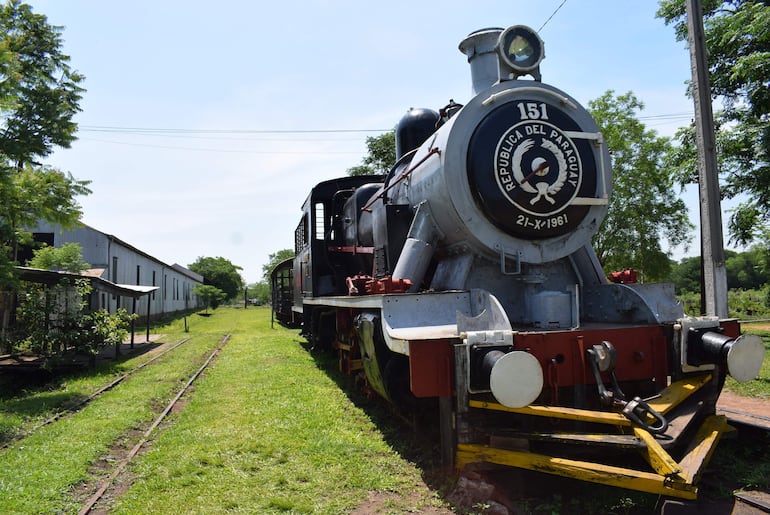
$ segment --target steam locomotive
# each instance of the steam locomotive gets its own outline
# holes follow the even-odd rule
[[[305,202],[295,236],[296,256],[273,271],[274,312],[280,322],[301,325],[312,346],[336,350],[342,371],[364,377],[366,387],[406,411],[422,410],[427,402],[437,407],[442,458],[454,467],[483,462],[523,468],[685,499],[697,497],[697,481],[722,433],[728,429],[725,418],[715,414],[715,405],[727,373],[742,381],[755,378],[765,354],[759,337],[741,334],[737,321],[685,316],[671,285],[609,281],[590,243],[607,211],[612,188],[610,155],[599,128],[585,109],[568,94],[542,82],[539,67],[544,55],[542,39],[529,27],[517,25],[504,29],[485,29],[472,33],[458,46],[470,62],[474,96],[464,107],[452,101],[441,110],[411,109],[396,126],[397,162],[385,176],[348,176],[316,184]]]

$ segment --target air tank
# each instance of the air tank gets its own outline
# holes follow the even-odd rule
[[[396,160],[400,159],[406,154],[416,149],[426,141],[430,135],[434,133],[440,118],[437,112],[429,109],[421,108],[410,108],[408,112],[401,118],[396,127],[395,131],[396,153]]]

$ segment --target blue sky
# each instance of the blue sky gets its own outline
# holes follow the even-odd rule
[[[611,89],[619,93],[633,91],[647,106],[641,115],[649,127],[667,136],[692,119],[692,101],[685,96],[685,83],[690,77],[690,58],[685,43],[675,41],[673,30],[655,17],[657,1],[568,0],[546,24],[563,0],[474,2],[442,1],[400,1],[372,2],[333,0],[282,2],[172,0],[168,1],[30,0],[35,12],[46,14],[51,24],[63,26],[63,51],[71,56],[71,67],[86,76],[77,140],[70,149],[58,149],[46,162],[91,182],[92,195],[81,198],[85,223],[116,236],[166,262],[187,265],[200,256],[223,256],[242,268],[247,283],[258,281],[270,253],[293,246],[293,231],[299,219],[301,205],[313,183],[345,174],[346,169],[359,163],[366,152],[365,139],[392,127],[409,107],[441,108],[450,98],[465,104],[471,93],[469,67],[456,45],[469,33],[480,28],[524,24],[540,30],[547,55],[541,66],[544,81],[564,90],[584,104]]]

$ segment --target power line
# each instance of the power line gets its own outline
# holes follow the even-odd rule
[[[79,140],[128,146],[176,150],[204,152],[229,153],[256,154],[288,154],[292,155],[301,154],[350,154],[361,155],[360,151],[356,152],[348,151],[330,151],[326,150],[320,151],[300,151],[296,150],[286,151],[279,151],[273,150],[267,151],[247,150],[194,147],[189,147],[140,143],[135,143],[89,138],[81,138]]]
[[[189,137],[211,135],[268,135],[273,134],[277,135],[330,134],[383,133],[391,131],[393,129],[203,129],[132,127],[88,125],[79,125],[79,131],[97,133],[113,133],[158,136]],[[693,117],[693,112],[674,112],[676,113],[657,114],[636,117],[640,120],[684,120]],[[194,138],[197,139],[233,139],[231,138],[205,138]],[[331,140],[309,140],[312,141],[341,141],[338,139]],[[271,138],[269,141],[278,141]]]
[[[561,8],[566,2],[568,0],[563,0],[562,2],[553,12],[543,24],[537,31],[537,33],[541,33],[540,32]]]
[[[671,119],[671,120],[692,118],[694,116],[693,112],[683,112],[664,114],[654,115],[640,116],[636,119],[643,120],[662,120]]]
[[[289,130],[269,129],[199,129],[165,128],[131,127],[107,126],[98,126],[82,125],[78,128],[85,132],[108,132],[131,133],[160,134],[170,133],[181,134],[311,134],[320,133],[324,134],[331,133],[355,133],[388,132],[393,129],[304,129],[300,130],[296,129]]]

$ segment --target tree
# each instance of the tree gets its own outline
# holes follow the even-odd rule
[[[662,157],[672,149],[668,138],[658,136],[655,131],[647,130],[637,117],[644,106],[631,92],[618,96],[609,91],[589,104],[589,110],[598,124],[612,155],[613,167],[613,194],[602,228],[594,238],[594,246],[600,261],[607,271],[634,268],[641,271],[645,280],[659,280],[667,276],[671,266],[668,254],[661,247],[665,240],[672,247],[688,242],[692,226],[687,217],[687,208],[675,188],[673,175],[663,166]]]
[[[46,246],[34,251],[33,257],[28,264],[31,267],[49,270],[60,270],[68,272],[77,273],[81,272],[90,268],[90,264],[86,263],[83,258],[81,246],[77,243],[67,243],[59,247],[54,247]]]
[[[758,0],[703,0],[705,38],[712,94],[722,99],[722,109],[715,114],[716,138],[722,193],[727,199],[741,195],[745,200],[732,212],[729,222],[730,240],[741,245],[756,240],[764,241],[767,247],[770,221],[770,87],[770,3]],[[684,182],[695,182],[697,171],[693,128],[683,128],[676,136],[680,144],[671,161],[679,170],[679,175]],[[687,40],[687,30],[684,0],[662,0],[657,14],[669,24],[674,24],[677,40]]]
[[[243,290],[243,280],[239,272],[243,268],[233,264],[228,260],[222,257],[198,257],[196,261],[188,266],[190,270],[203,276],[204,278],[204,284],[216,287],[225,294],[224,301],[234,299]]]
[[[258,304],[268,304],[271,299],[271,290],[272,286],[270,278],[273,269],[279,264],[287,259],[293,258],[295,254],[292,249],[282,249],[274,253],[269,254],[268,262],[262,266],[263,276],[261,281],[247,285],[247,299],[257,299]]]
[[[270,276],[273,269],[279,264],[287,259],[293,258],[295,254],[294,250],[290,249],[282,249],[274,253],[269,254],[268,263],[262,266],[263,274],[263,280],[268,283],[270,282]]]
[[[7,157],[19,168],[36,157],[48,156],[56,145],[68,148],[74,139],[77,126],[72,119],[80,110],[79,103],[84,90],[80,85],[84,77],[69,68],[69,57],[60,51],[62,43],[60,27],[50,25],[45,15],[32,13],[32,7],[17,0],[11,0],[0,8],[0,47],[7,49],[10,64],[4,87],[12,100],[8,103],[8,109],[2,113],[4,129],[0,135],[0,153]]]
[[[770,271],[767,266],[765,249],[759,246],[755,246],[744,252],[738,252],[726,250],[726,266],[728,289],[733,290],[759,290],[767,286],[770,281]],[[685,292],[700,293],[701,258],[699,256],[683,258],[679,263],[673,265],[669,280],[675,284],[677,295]]]
[[[216,287],[211,285],[198,285],[193,288],[193,292],[195,293],[196,297],[203,301],[205,306],[205,312],[208,313],[208,308],[216,309],[227,297],[227,294],[223,291]]]
[[[699,255],[692,257],[685,257],[679,263],[672,266],[671,273],[668,280],[675,285],[675,290],[677,295],[681,295],[685,292],[694,293],[699,293],[701,289],[701,259]]]
[[[23,228],[42,220],[68,227],[76,225],[82,213],[75,197],[89,194],[88,181],[76,180],[71,174],[36,164],[33,159],[49,155],[55,146],[68,147],[75,138],[76,125],[72,119],[79,110],[79,103],[83,90],[80,85],[84,77],[69,69],[69,57],[61,52],[61,28],[50,25],[44,15],[33,13],[31,7],[16,0],[12,0],[0,6],[0,121],[0,288],[17,282],[14,268],[19,243],[29,242],[32,236]]]
[[[271,297],[271,287],[269,283],[264,281],[258,281],[260,282],[249,284],[247,287],[248,293],[248,297],[250,300],[255,299],[258,304],[262,305],[270,303]]]
[[[81,207],[77,201],[76,196],[90,194],[89,181],[75,179],[72,175],[47,166],[36,167],[28,164],[19,170],[0,170],[0,235],[3,241],[10,243],[12,260],[16,261],[16,250],[19,243],[31,236],[22,228],[34,225],[41,219],[53,223],[59,224],[66,228],[74,228],[82,214]]]
[[[12,352],[29,352],[49,358],[57,358],[62,356],[68,351],[82,352],[88,356],[92,365],[95,365],[96,357],[104,347],[112,345],[119,346],[127,335],[130,322],[138,316],[122,308],[111,314],[104,309],[89,311],[85,299],[92,290],[89,279],[77,279],[65,278],[56,284],[49,285],[27,282],[22,283],[19,306],[17,313],[18,328],[8,350]]]
[[[366,138],[368,153],[362,160],[362,164],[352,167],[347,170],[347,174],[351,176],[386,174],[392,167],[395,163],[396,157],[395,132],[391,131],[374,137],[370,136]]]

